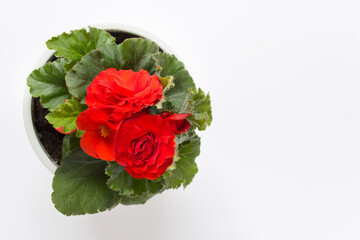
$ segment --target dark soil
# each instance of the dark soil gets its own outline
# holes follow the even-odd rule
[[[46,151],[48,156],[50,156],[52,160],[58,164],[62,161],[62,142],[64,135],[55,130],[51,124],[44,117],[49,113],[48,109],[42,107],[41,103],[39,98],[32,98],[32,118],[35,130],[37,137],[40,141],[43,147]]]
[[[50,112],[47,109],[42,107],[40,103],[39,98],[32,98],[32,119],[35,131],[38,139],[41,143],[43,147],[46,151],[48,156],[56,163],[59,165],[62,159],[62,143],[64,135],[56,131],[53,127],[44,117]],[[123,42],[126,38],[140,37],[131,33],[123,32],[119,32],[111,30],[112,31],[108,31],[112,36],[116,38],[116,43],[119,44]],[[54,55],[47,62],[51,62],[57,59]]]
[[[116,40],[116,44],[120,44],[121,43],[125,40],[129,38],[139,37],[138,35],[130,34],[132,33],[123,32],[119,32],[111,30],[106,31],[111,34]]]

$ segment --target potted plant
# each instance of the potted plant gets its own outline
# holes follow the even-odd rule
[[[88,29],[79,29],[51,38],[46,44],[49,49],[56,50],[53,56],[47,56],[45,63],[30,74],[27,81],[32,98],[25,98],[24,107],[27,131],[30,138],[37,137],[37,141],[31,141],[34,149],[47,167],[54,172],[52,200],[57,210],[66,215],[78,215],[98,212],[113,208],[120,203],[124,205],[142,204],[155,195],[169,189],[185,187],[191,182],[198,170],[195,161],[200,152],[200,140],[195,130],[205,130],[212,120],[210,101],[210,97],[197,87],[185,67],[175,56],[169,53],[165,45],[160,45],[143,35],[124,30],[107,29],[107,31],[93,27]]]

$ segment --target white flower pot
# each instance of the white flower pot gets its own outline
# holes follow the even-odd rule
[[[29,87],[26,85],[23,102],[23,111],[24,123],[27,135],[33,149],[35,153],[40,160],[51,173],[54,173],[58,166],[51,158],[43,147],[35,132],[35,126],[33,125],[31,103],[32,105],[32,97],[29,91]],[[114,23],[109,24],[96,24],[91,26],[106,30],[125,32],[140,36],[150,40],[156,42],[159,47],[165,52],[169,53],[174,54],[173,50],[164,42],[152,34],[141,29],[136,27],[124,24]],[[38,68],[44,65],[50,58],[54,53],[54,51],[48,50],[43,53],[35,65],[34,69]],[[79,29],[83,27],[77,28]]]

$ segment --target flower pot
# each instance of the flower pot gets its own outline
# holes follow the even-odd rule
[[[58,165],[55,155],[61,158],[61,144],[62,134],[56,132],[49,123],[48,126],[39,126],[41,121],[47,122],[44,118],[46,114],[46,110],[42,109],[39,105],[37,100],[32,97],[29,92],[29,87],[26,86],[23,103],[23,113],[26,132],[32,147],[37,156],[40,160],[51,173],[54,173]],[[132,26],[120,24],[105,24],[103,25],[95,25],[93,26],[107,31],[116,38],[116,43],[118,44],[127,38],[134,37],[140,37],[148,39],[157,43],[157,44],[164,52],[173,53],[173,52],[169,46],[155,36],[141,29]],[[40,58],[37,62],[34,67],[39,68],[47,62],[54,60],[54,51],[47,50]],[[49,140],[53,138],[56,139],[57,143]]]

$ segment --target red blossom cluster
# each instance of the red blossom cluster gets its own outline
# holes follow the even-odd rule
[[[155,75],[151,76],[147,71],[143,70],[136,72],[129,70],[118,70],[111,68],[99,73],[87,89],[87,93],[85,101],[89,108],[80,114],[77,119],[77,125],[78,129],[85,131],[81,139],[80,144],[85,153],[93,157],[109,161],[117,161],[117,163],[125,167],[126,171],[135,178],[156,179],[165,172],[172,163],[175,152],[175,135],[184,132],[189,129],[190,125],[186,118],[190,114],[174,114],[170,112],[164,112],[158,115],[152,115],[148,113],[147,107],[154,105],[163,97],[163,89],[159,77]]]

